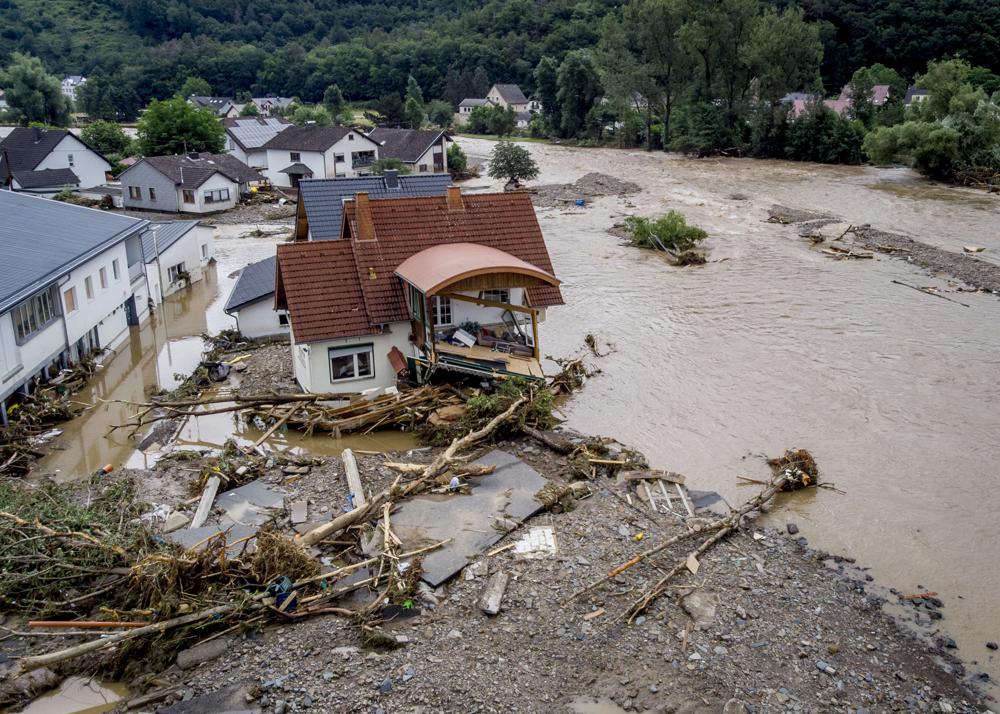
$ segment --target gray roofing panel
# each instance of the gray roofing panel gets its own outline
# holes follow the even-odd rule
[[[182,221],[174,221],[151,223],[148,230],[142,235],[142,249],[144,261],[148,263],[156,257],[158,249],[161,254],[183,236],[199,224],[199,220],[186,220]]]
[[[439,140],[444,132],[440,130],[425,130],[377,127],[368,134],[369,138],[380,143],[379,158],[394,158],[406,163],[414,163],[435,143]]]
[[[312,240],[339,240],[344,200],[352,197],[359,192],[367,192],[371,199],[444,195],[452,181],[448,174],[428,174],[424,175],[403,175],[398,177],[399,187],[395,189],[387,188],[383,176],[370,176],[350,178],[302,180],[299,185],[300,195],[309,225]]]
[[[224,307],[224,311],[228,313],[235,309],[265,297],[275,291],[276,256],[272,256],[259,262],[250,264],[241,272]]]
[[[13,171],[13,177],[23,189],[49,188],[79,185],[79,179],[71,169],[67,168],[60,169],[49,169],[29,171]]]
[[[0,191],[0,253],[5,257],[0,263],[0,311],[6,310],[77,265],[146,226],[148,221],[128,217],[118,214],[9,191]]]
[[[291,122],[279,117],[251,117],[232,119],[224,122],[228,134],[244,149],[255,149],[260,148],[275,136],[284,130],[292,126]]]

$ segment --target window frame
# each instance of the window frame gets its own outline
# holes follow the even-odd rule
[[[295,151],[290,151],[290,161],[295,162],[301,162],[301,152]]]
[[[376,375],[374,361],[374,343],[362,343],[362,344],[340,347],[331,347],[327,349],[327,360],[331,384],[374,379]],[[333,369],[333,359],[337,357],[343,357],[353,355],[353,375],[348,377],[335,377]],[[363,375],[359,373],[359,362],[358,355],[367,354],[369,373]]]
[[[92,276],[88,275],[84,277],[84,284],[85,294],[88,300],[94,300],[95,294],[93,284]]]
[[[142,195],[141,186],[131,185],[128,188],[129,194],[129,198],[133,200],[142,200]]]
[[[108,287],[107,268],[103,266],[99,268],[99,282],[102,290],[106,290]]]
[[[183,261],[175,265],[168,267],[168,283],[174,283],[180,280],[179,274],[183,272],[187,273],[185,264]]]
[[[182,202],[186,204],[196,204],[196,194],[195,190],[191,189],[182,189]]]
[[[454,319],[453,304],[451,298],[444,296],[434,296],[432,301],[433,321],[434,327],[447,327],[454,326]],[[448,320],[443,322],[441,318],[446,312]]]
[[[113,279],[116,281],[120,279],[120,266],[118,258],[112,260],[112,269]]]
[[[423,322],[424,320],[423,294],[414,286],[410,283],[409,303],[411,318],[416,321]]]
[[[279,326],[286,327],[290,325],[288,317],[288,313],[280,312],[278,314],[278,322]]]
[[[60,317],[58,301],[53,298],[53,289],[51,287],[41,292],[37,293],[14,307],[11,311],[11,320],[14,331],[15,341],[19,346],[25,343]]]
[[[69,153],[67,154],[68,166],[71,168],[75,166],[74,154],[73,153]]]
[[[65,306],[66,314],[74,313],[79,307],[76,292],[76,286],[72,286],[63,292],[63,302]]]
[[[207,260],[209,257],[208,243],[204,244],[201,244],[201,256],[203,260]]]
[[[156,191],[154,187],[148,187],[147,192],[148,190],[148,196],[150,201],[156,201]]]
[[[506,289],[496,289],[484,290],[480,292],[480,299],[507,304],[512,304],[510,301],[510,288]],[[489,296],[494,293],[493,297]],[[501,297],[506,294],[505,298]]]
[[[206,204],[222,203],[230,201],[229,187],[225,188],[205,190],[203,194],[204,202]]]

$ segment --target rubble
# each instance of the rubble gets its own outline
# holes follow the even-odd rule
[[[564,207],[575,204],[582,200],[584,205],[595,198],[605,196],[616,196],[623,197],[641,192],[642,187],[635,183],[621,180],[611,176],[597,172],[590,172],[573,183],[542,185],[531,188],[533,203],[539,207]]]

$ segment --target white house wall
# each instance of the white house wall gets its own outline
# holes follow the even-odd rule
[[[12,317],[9,312],[0,317],[0,339],[3,343],[4,364],[0,373],[0,397],[5,398],[14,392],[26,381],[30,379],[62,353],[66,347],[64,336],[62,318],[56,319],[21,345],[17,345],[14,335]]]
[[[274,296],[271,294],[259,300],[241,307],[235,314],[240,332],[246,337],[252,338],[269,337],[289,337],[289,328],[287,324],[283,325],[279,323],[279,312],[274,309]]]
[[[177,201],[181,211],[185,213],[195,213],[200,214],[216,212],[233,208],[236,204],[240,195],[240,189],[239,185],[220,173],[216,173],[204,183],[195,189],[195,204],[183,203],[183,189],[177,188]],[[229,200],[221,202],[206,202],[205,197],[207,191],[229,189]]]
[[[325,158],[323,152],[299,151],[300,157],[298,161],[291,161],[290,156],[291,151],[282,149],[268,149],[266,153],[266,163],[267,169],[265,174],[274,186],[291,187],[290,175],[280,172],[294,163],[301,163],[307,166],[313,173],[312,178],[327,178]]]
[[[100,326],[101,346],[111,348],[118,345],[128,331],[122,305],[132,294],[128,273],[125,245],[120,243],[75,269],[59,282],[59,298],[65,315],[68,341],[72,345],[96,326]],[[64,294],[71,287],[75,287],[77,308],[74,312],[65,312]],[[91,276],[95,297],[87,298],[84,279]],[[101,288],[99,270],[102,266],[107,270],[108,288]],[[112,266],[113,259],[119,260],[119,277],[115,281]]]
[[[337,393],[362,391],[373,388],[383,388],[395,385],[396,375],[388,359],[388,354],[394,346],[406,355],[412,354],[412,347],[409,342],[410,322],[397,322],[390,325],[391,333],[315,342],[302,345],[293,344],[293,366],[296,379],[304,390],[315,393]],[[328,349],[373,344],[374,377],[333,383],[330,378]]]
[[[106,172],[112,170],[110,164],[96,153],[88,148],[77,138],[71,134],[67,134],[35,169],[37,170],[70,168],[80,180],[80,188],[88,188],[106,183]],[[72,156],[73,162],[70,166],[70,156]]]
[[[203,278],[205,269],[213,256],[212,228],[207,226],[195,226],[173,244],[161,252],[159,262],[159,272],[155,259],[145,265],[155,303],[161,303],[162,298],[170,295],[185,287],[184,281],[169,282],[169,268],[183,262],[193,284]],[[207,256],[203,256],[202,245],[207,245]],[[162,297],[160,290],[162,285]]]

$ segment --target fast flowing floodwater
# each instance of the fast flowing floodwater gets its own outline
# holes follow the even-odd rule
[[[944,629],[957,640],[963,657],[1000,678],[1000,668],[984,642],[1000,640],[1000,518],[1000,299],[991,295],[957,294],[967,308],[890,283],[893,278],[918,285],[947,285],[894,258],[834,262],[797,236],[794,227],[765,223],[771,204],[831,212],[855,224],[870,223],[956,252],[969,243],[986,247],[983,259],[1000,263],[1000,200],[984,193],[929,184],[909,171],[748,160],[690,160],[639,151],[584,150],[527,144],[542,170],[538,183],[569,183],[594,169],[642,185],[643,193],[629,198],[603,197],[585,209],[540,209],[539,216],[567,304],[550,310],[540,333],[545,353],[559,356],[577,352],[587,332],[614,344],[617,351],[598,362],[603,371],[565,406],[571,426],[583,432],[616,436],[642,450],[656,467],[683,472],[694,488],[720,491],[732,503],[742,502],[759,487],[740,487],[737,474],[767,477],[763,455],[775,456],[790,447],[808,448],[817,458],[823,477],[847,493],[826,490],[786,500],[771,519],[777,525],[795,521],[814,546],[857,558],[883,584],[911,593],[921,586],[938,592],[946,604]],[[657,254],[623,246],[605,231],[624,214],[659,215],[674,208],[709,232],[709,265],[684,269],[670,267]],[[482,160],[492,146],[486,141],[461,140],[469,156]]]

